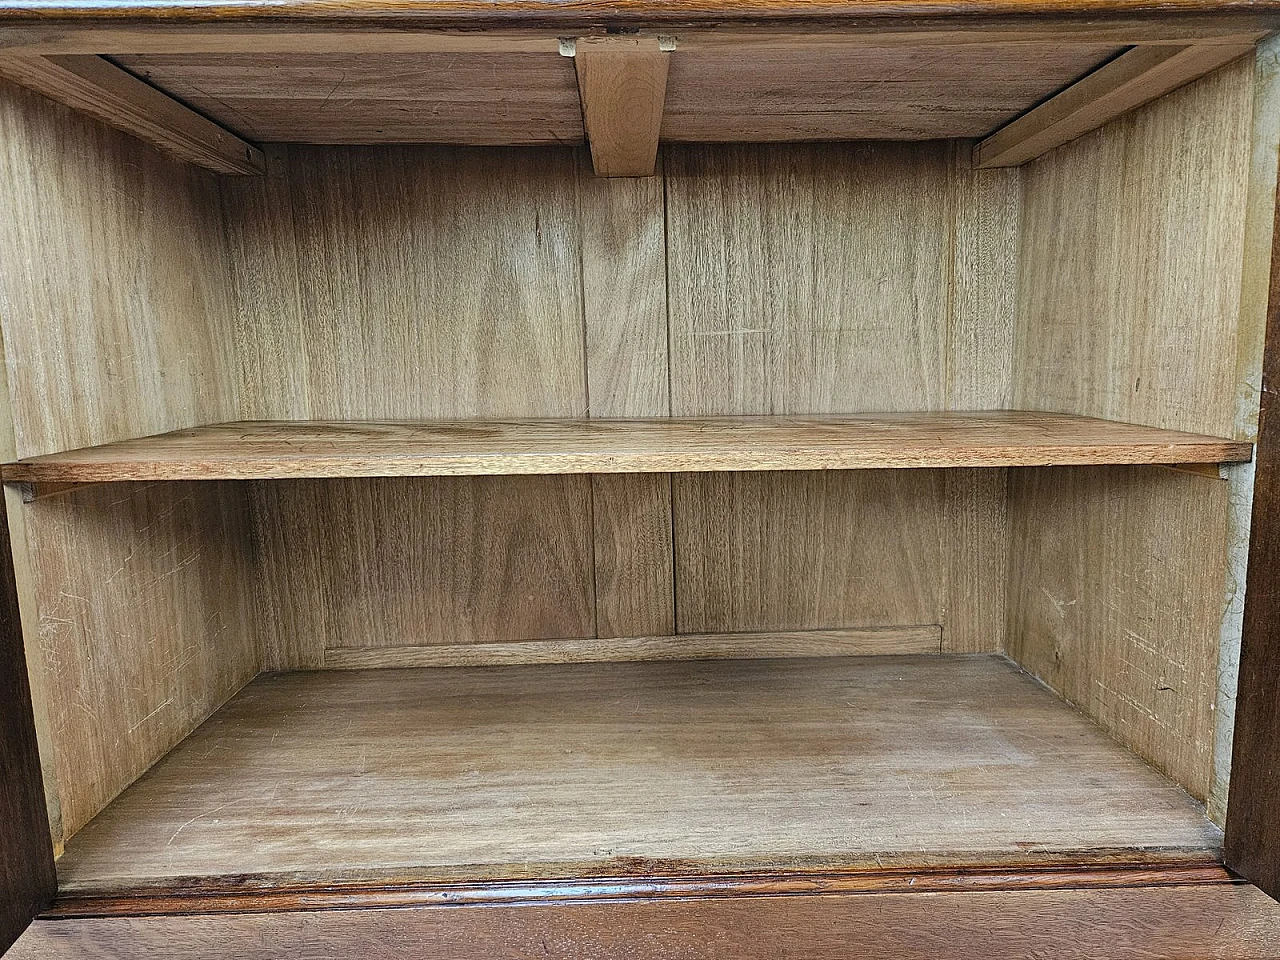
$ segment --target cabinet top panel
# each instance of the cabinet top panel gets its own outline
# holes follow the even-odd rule
[[[219,173],[262,173],[262,143],[535,145],[591,142],[602,175],[649,175],[658,142],[775,142],[1002,138],[981,151],[982,166],[1014,166],[1251,52],[1256,41],[1280,26],[1280,0],[972,0],[939,4],[904,0],[730,0],[716,3],[694,0],[366,0],[289,0],[170,2],[0,0],[0,78],[14,81]],[[634,139],[644,144],[644,158],[621,174],[597,148]]]

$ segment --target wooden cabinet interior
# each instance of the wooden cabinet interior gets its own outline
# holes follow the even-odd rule
[[[564,900],[843,891],[901,897],[1113,888],[1132,898],[1175,886],[1226,931],[1222,955],[1250,957],[1280,923],[1280,909],[1225,870],[1222,825],[1266,802],[1226,798],[1275,205],[1280,79],[1267,23],[1241,16],[1070,27],[1069,18],[936,36],[885,20],[861,44],[793,26],[768,35],[690,24],[601,39],[582,23],[530,22],[520,29],[358,32],[371,3],[342,30],[311,30],[105,18],[92,32],[0,16],[0,167],[0,320],[8,381],[0,454],[44,791],[61,889],[50,914],[65,917]],[[61,957],[82,927],[32,930],[16,956]]]

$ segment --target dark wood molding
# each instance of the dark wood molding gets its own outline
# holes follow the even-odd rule
[[[1280,899],[1280,395],[1280,243],[1280,229],[1275,229],[1273,243],[1251,533],[1225,845],[1226,863],[1274,898]],[[1280,228],[1280,204],[1276,223]]]
[[[746,30],[764,37],[803,36],[830,42],[832,32],[846,32],[850,41],[977,40],[1141,43],[1238,42],[1241,37],[1280,29],[1280,0],[985,0],[932,3],[927,0],[505,0],[433,0],[430,4],[405,0],[277,0],[269,4],[232,0],[224,2],[120,3],[109,0],[54,0],[22,2],[0,0],[0,48],[7,52],[100,54],[276,51],[407,52],[417,44],[454,50],[459,43],[490,49],[527,49],[531,42],[552,43],[559,37],[582,37],[624,32],[676,34],[682,42]]]
[[[54,865],[19,614],[6,508],[0,499],[0,953],[7,949],[33,918],[54,897],[56,884]]]
[[[70,25],[99,23],[172,24],[218,23],[307,23],[340,25],[365,24],[384,27],[423,25],[452,20],[536,21],[541,19],[574,20],[597,18],[664,23],[737,20],[861,20],[900,22],[915,20],[955,20],[976,23],[1004,18],[1065,20],[1073,17],[1095,21],[1115,20],[1231,19],[1253,23],[1268,15],[1280,14],[1280,0],[975,0],[953,0],[949,4],[922,0],[658,0],[503,0],[497,4],[483,0],[438,0],[429,4],[407,0],[275,0],[268,4],[246,0],[173,0],[164,4],[110,0],[13,0],[0,3],[0,18],[16,22]]]
[[[701,900],[594,902],[474,907],[324,910],[216,915],[38,920],[21,940],[9,960],[58,960],[83,957],[146,957],[150,960],[263,960],[304,955],[315,960],[355,956],[373,960],[502,960],[537,956],[567,960],[626,958],[630,960],[771,960],[782,957],[828,960],[873,956],[881,960],[1013,960],[1032,956],[1045,960],[1085,960],[1158,957],[1164,960],[1262,960],[1273,956],[1280,937],[1280,908],[1253,887],[1239,883],[1117,889],[808,895]]]
[[[281,886],[259,878],[223,878],[130,891],[62,895],[43,915],[47,918],[126,916],[177,916],[199,913],[256,913],[322,909],[374,909],[453,905],[499,905],[652,900],[678,900],[830,894],[917,893],[1091,889],[1181,886],[1236,882],[1218,862],[1125,862],[1119,852],[1114,863],[1065,867],[1050,864],[997,868],[907,869],[752,873],[693,876],[651,874],[652,866],[638,864],[634,875],[478,882],[395,882]]]

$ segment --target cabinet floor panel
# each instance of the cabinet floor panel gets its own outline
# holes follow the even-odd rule
[[[263,675],[243,690],[72,839],[58,867],[64,897],[221,886],[241,890],[368,882],[411,883],[597,876],[695,876],[736,871],[918,868],[1203,861],[1220,855],[1221,836],[1194,801],[1001,656],[931,656],[317,672]]]

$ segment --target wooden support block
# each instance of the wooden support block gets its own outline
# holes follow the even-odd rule
[[[575,61],[585,127],[596,175],[610,177],[652,176],[655,171],[658,141],[666,90],[668,55],[660,49],[658,38],[601,37],[577,39]]]
[[[1136,46],[1000,129],[977,145],[973,162],[979,168],[1018,166],[1099,127],[1116,118],[1255,50],[1252,42],[1242,37],[1240,43],[1210,43],[1181,46],[1151,45]]]
[[[1188,463],[1186,464],[1179,464],[1157,465],[1161,468],[1183,473],[1206,477],[1213,479],[1223,479],[1221,464],[1199,463]]]
[[[47,498],[61,495],[88,485],[77,482],[20,482],[12,485],[18,490],[22,503],[30,503]]]
[[[261,150],[100,56],[88,55],[49,56],[7,55],[0,58],[0,77],[13,81],[119,129],[184,160],[223,174],[263,174],[266,165]]]

